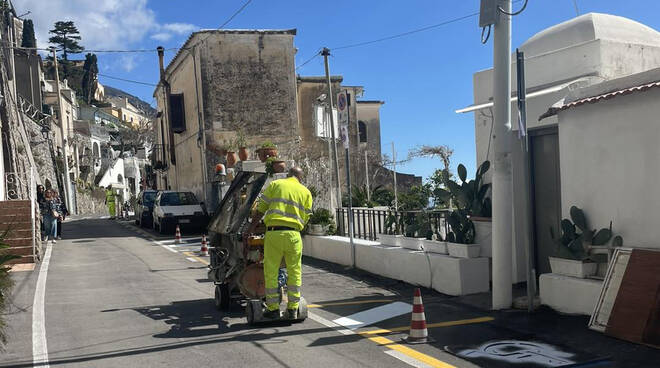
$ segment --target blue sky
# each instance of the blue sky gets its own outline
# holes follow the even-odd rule
[[[472,173],[475,165],[474,127],[472,114],[457,115],[454,110],[472,103],[472,73],[492,66],[492,41],[485,45],[480,44],[480,31],[477,16],[404,37],[359,47],[337,50],[330,59],[331,73],[344,75],[344,84],[365,86],[364,98],[386,101],[381,110],[382,147],[385,153],[394,140],[399,158],[416,146],[445,144],[453,148],[452,167],[464,163]],[[225,28],[298,29],[294,45],[299,49],[296,59],[298,65],[309,59],[322,46],[333,48],[389,36],[478,12],[479,0],[457,1],[422,0],[405,2],[389,0],[316,2],[299,0],[281,1],[254,0]],[[205,0],[171,1],[153,0],[48,0],[13,0],[19,14],[30,10],[36,26],[39,46],[45,46],[46,32],[55,20],[70,19],[78,24],[83,36],[82,44],[88,49],[153,49],[160,44],[167,48],[180,46],[194,29],[217,28],[246,1],[242,0],[209,1]],[[573,0],[530,0],[527,9],[513,20],[513,48],[539,31],[577,15]],[[99,66],[102,74],[153,83],[158,79],[158,63],[155,53],[99,54]],[[599,12],[627,17],[660,30],[660,3],[656,0],[577,0],[579,13]],[[101,76],[102,83],[120,88],[153,103],[153,87],[118,81]],[[416,159],[403,166],[400,170],[427,177],[441,164],[437,159]],[[297,71],[303,75],[320,75],[324,73],[322,59],[316,58]]]

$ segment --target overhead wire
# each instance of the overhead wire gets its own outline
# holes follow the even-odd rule
[[[133,80],[117,77],[112,76],[100,73],[97,73],[98,76],[101,76],[106,78],[113,79],[126,82],[144,85],[151,86],[157,86],[157,84],[140,81]]]
[[[313,60],[320,55],[320,53],[321,49],[320,49],[316,51],[312,57],[308,59],[304,62],[296,67],[295,70],[297,70],[301,68]]]
[[[506,15],[512,16],[516,16],[520,14],[526,9],[528,2],[528,0],[525,0],[525,1],[521,9],[515,12],[510,13],[510,12],[505,11],[499,4],[498,6],[498,10],[502,13]]]

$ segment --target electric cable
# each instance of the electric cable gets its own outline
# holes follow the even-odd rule
[[[482,28],[481,41],[482,44],[486,44],[489,38],[491,33],[491,29],[492,25],[487,25],[489,26],[485,27]],[[487,27],[488,31],[485,38],[484,39],[484,34],[486,30]]]
[[[221,29],[223,28],[230,22],[248,6],[252,1],[253,0],[247,0],[239,9],[219,27]]]
[[[146,82],[138,81],[111,76],[99,73],[97,73],[98,76],[102,76],[106,78],[113,79],[126,82],[144,85],[151,86],[157,86],[157,84],[150,83]]]
[[[526,9],[528,2],[528,0],[525,0],[525,1],[521,9],[515,12],[511,13],[510,13],[506,11],[499,5],[498,6],[498,10],[502,13],[506,15],[512,16],[516,16],[520,14]]]
[[[317,50],[312,57],[308,59],[304,62],[295,68],[295,70],[297,70],[301,68],[313,60],[321,54],[319,53],[321,49]]]

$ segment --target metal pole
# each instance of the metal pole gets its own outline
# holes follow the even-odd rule
[[[394,199],[395,211],[398,211],[398,194],[397,185],[396,164],[396,153],[394,145],[394,143],[392,140],[391,144],[392,148],[393,166],[394,189]]]
[[[494,124],[492,140],[494,151],[494,165],[492,193],[493,202],[492,259],[492,308],[496,310],[510,308],[512,304],[512,193],[511,140],[511,17],[501,12],[494,26],[494,86],[493,90],[494,106]],[[511,0],[499,0],[500,6],[506,12],[511,13]]]
[[[59,76],[58,69],[58,65],[56,53],[56,48],[51,49],[54,62],[55,72],[55,77],[57,98],[58,110],[59,108],[58,118],[60,126],[60,131],[62,142],[63,161],[64,171],[64,189],[65,201],[67,208],[70,211],[74,210],[71,201],[70,191],[71,187],[68,164],[67,143],[65,138],[64,117],[64,110],[62,106]]]
[[[329,68],[328,56],[330,55],[330,51],[327,47],[322,49],[321,53],[324,57],[325,72],[326,76],[328,91],[328,102],[330,107],[329,112],[330,116],[332,144],[333,148],[334,157],[335,179],[336,191],[338,207],[341,207],[341,202],[342,200],[341,195],[340,178],[339,171],[338,156],[336,142],[335,126],[334,115],[332,110],[333,104],[333,97],[330,73]],[[350,191],[350,184],[349,189]],[[350,199],[350,193],[349,196]]]
[[[369,177],[368,158],[368,151],[366,150],[364,151],[365,161],[365,171],[366,185],[367,197],[368,201],[371,201],[371,197],[369,181]]]
[[[348,134],[350,125],[350,108],[347,107],[347,127],[346,142],[344,142],[345,147],[347,188],[348,194],[348,208],[349,214],[348,218],[349,226],[349,236],[351,249],[352,259],[352,266],[355,267],[356,265],[356,254],[354,240],[354,221],[352,207],[352,191],[351,187],[350,166],[350,134]],[[348,106],[350,106],[351,96],[347,93]]]

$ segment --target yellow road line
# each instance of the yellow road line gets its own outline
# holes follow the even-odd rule
[[[385,346],[393,350],[397,351],[406,355],[414,359],[424,363],[432,367],[441,368],[457,368],[452,365],[439,360],[430,356],[417,351],[408,347],[395,343],[391,340],[381,336],[375,336],[373,337],[368,337],[368,339],[382,346]]]
[[[307,307],[310,308],[322,308],[328,306],[354,305],[362,304],[375,303],[387,303],[392,302],[395,300],[387,299],[376,299],[374,300],[353,301],[351,302],[335,302],[319,304],[308,304]]]
[[[477,318],[460,320],[441,322],[437,323],[427,324],[427,328],[446,327],[478,323],[489,322],[495,319],[492,317],[479,317]],[[395,332],[408,331],[410,328],[410,326],[406,326],[402,327],[398,327],[389,329],[381,329],[373,330],[358,332],[358,334],[363,335],[370,335],[385,334]]]
[[[201,263],[206,264],[204,265],[209,265],[209,262],[204,259],[201,258],[196,256],[191,252],[182,252],[183,254],[188,256],[196,260]]]

